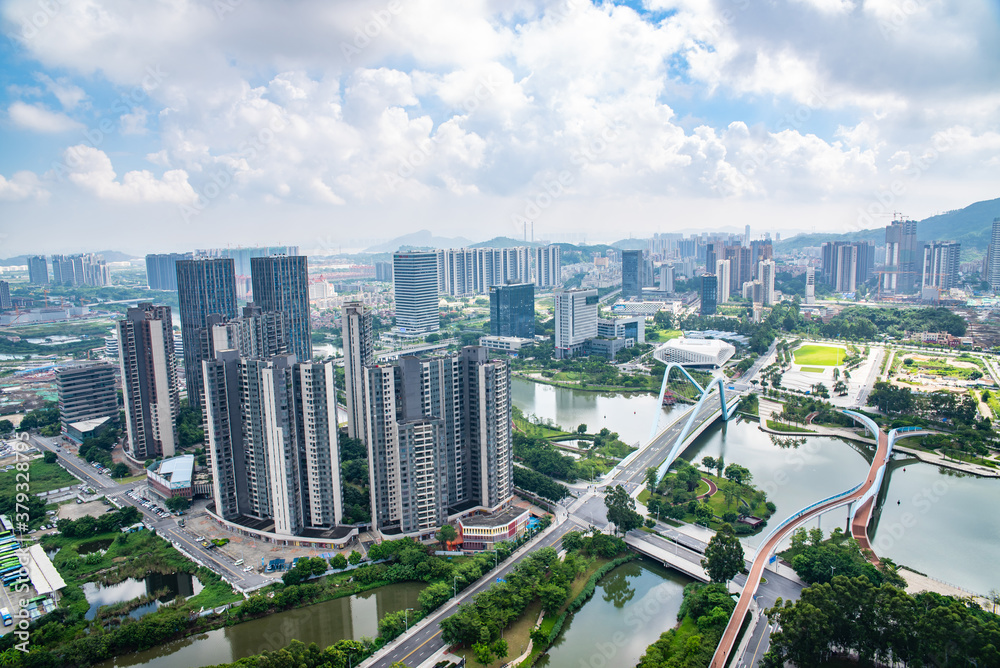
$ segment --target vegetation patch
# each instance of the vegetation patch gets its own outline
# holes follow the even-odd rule
[[[838,347],[817,345],[813,344],[806,344],[793,351],[794,363],[802,365],[825,366],[838,366],[843,363],[845,355],[845,349]]]

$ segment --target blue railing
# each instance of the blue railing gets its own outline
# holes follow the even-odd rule
[[[909,426],[905,427],[899,428],[892,430],[898,433],[901,433],[913,431],[918,431],[924,429],[924,427],[918,426]]]
[[[765,538],[760,544],[761,548],[779,531],[790,523],[812,510],[820,506],[847,496],[859,490],[865,484],[863,482],[848,490],[819,501],[812,504],[790,516],[777,525]]]

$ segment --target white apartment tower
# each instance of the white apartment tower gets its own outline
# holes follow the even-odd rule
[[[364,388],[364,367],[374,365],[374,344],[371,311],[362,302],[353,301],[344,303],[342,310],[342,335],[344,356],[346,405],[348,416],[348,435],[353,438],[362,438],[364,433],[364,411],[365,407]]]
[[[587,340],[597,336],[597,322],[599,298],[597,290],[558,290],[555,294],[555,353],[557,358],[571,357],[579,352]]]
[[[762,304],[766,306],[775,304],[775,274],[776,266],[774,260],[761,260],[758,265],[759,274],[758,272],[759,279],[762,285]]]
[[[717,304],[727,303],[730,297],[731,261],[727,260],[716,260],[716,274],[718,282],[718,289]]]
[[[815,268],[812,266],[807,266],[805,273],[805,304],[815,304]]]
[[[554,288],[561,286],[561,248],[555,244],[547,246],[534,248],[534,255],[535,265],[534,272],[534,282],[537,287]]]

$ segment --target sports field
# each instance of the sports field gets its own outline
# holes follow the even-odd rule
[[[804,345],[794,351],[793,355],[795,363],[804,365],[825,366],[839,366],[842,362],[847,352],[842,348],[830,346],[812,345]]]
[[[825,369],[818,367],[801,367],[801,372],[814,373],[824,373]]]

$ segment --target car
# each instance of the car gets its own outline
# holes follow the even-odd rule
[[[199,536],[194,539],[198,542],[203,542],[205,541],[205,537],[203,536]]]
[[[251,564],[251,566],[247,566],[247,567],[243,569],[243,572],[249,572],[254,570],[254,568]]]
[[[236,567],[237,566],[243,565],[244,561],[242,558],[233,563]]]

